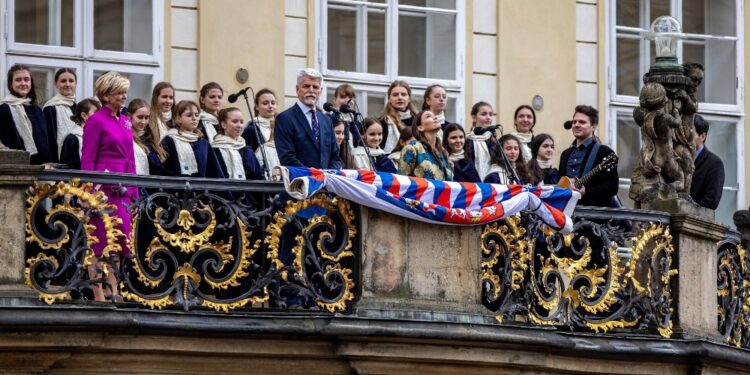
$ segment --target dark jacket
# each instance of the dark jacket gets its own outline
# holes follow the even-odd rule
[[[722,194],[722,189],[724,184],[725,176],[724,166],[722,160],[715,154],[709,151],[705,146],[694,162],[695,168],[690,191],[691,198],[700,206],[715,210],[719,205]]]
[[[279,114],[276,118],[274,130],[274,140],[281,166],[307,167],[325,169],[341,169],[338,146],[334,136],[330,118],[319,111],[315,111],[320,130],[319,140],[315,141],[312,130],[305,115],[296,102],[290,108]]]
[[[585,195],[578,201],[578,205],[606,207],[612,207],[612,198],[617,194],[619,186],[619,178],[617,168],[612,168],[603,170],[594,176],[588,183],[584,184],[585,188]],[[614,151],[605,145],[600,145],[592,167],[593,168],[602,162],[607,155],[614,154]],[[571,147],[562,152],[558,171],[560,176],[566,175],[568,159],[573,147]],[[578,176],[567,176],[580,178],[585,174],[583,170],[589,159],[595,142],[592,142],[587,148]]]
[[[212,178],[225,178],[214,149],[209,144],[207,140],[203,138],[191,143],[192,148],[195,155],[198,168],[198,172],[191,175],[183,174],[174,140],[169,136],[162,139],[162,144],[168,156],[163,165],[164,170],[168,172],[169,175],[176,176],[203,177]]]
[[[55,143],[55,150],[57,150],[56,143],[56,135],[50,137],[48,133],[48,127],[42,109],[37,106],[24,106],[25,111],[32,125],[32,136],[38,153],[30,157],[30,163],[36,165],[51,162],[57,159],[56,154],[53,159],[51,149],[51,144]],[[18,133],[13,118],[9,104],[1,104],[0,109],[0,142],[10,149],[21,150],[25,150],[25,146],[21,137]]]

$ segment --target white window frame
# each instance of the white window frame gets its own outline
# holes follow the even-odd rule
[[[744,15],[743,0],[735,0],[735,10],[737,37],[715,37],[696,34],[685,34],[689,39],[698,40],[718,39],[723,40],[735,40],[737,44],[736,58],[737,80],[735,105],[699,102],[699,113],[708,121],[724,121],[736,123],[737,175],[737,181],[735,186],[723,186],[721,191],[737,191],[736,209],[745,208],[744,203],[746,187],[744,183],[746,174],[744,166],[745,156],[745,135],[744,126],[745,122],[744,103],[744,34]],[[637,31],[643,33],[649,31],[637,28],[620,26],[616,26],[616,3],[608,1],[604,3],[607,22],[605,29],[605,40],[607,40],[607,50],[605,55],[607,59],[607,88],[606,92],[607,114],[607,126],[606,135],[611,147],[617,154],[631,150],[617,150],[617,112],[632,112],[633,108],[639,105],[637,96],[617,95],[617,30]],[[680,0],[670,0],[671,15],[679,20],[682,18],[682,9]],[[640,62],[642,74],[648,71],[650,63],[650,45],[646,56],[641,58]],[[631,183],[629,177],[620,176],[619,188],[629,187]],[[678,43],[678,56],[682,56],[682,43]],[[644,13],[639,11],[642,18]]]
[[[161,65],[162,34],[163,14],[163,4],[162,0],[155,0],[151,1],[152,11],[152,50],[150,54],[103,50],[98,50],[94,48],[94,25],[93,21],[94,15],[94,0],[84,0],[84,10],[86,17],[84,17],[84,23],[88,32],[84,33],[84,54],[92,59],[99,60],[113,60],[136,63],[144,65]]]
[[[315,19],[321,20],[316,24],[316,45],[314,59],[318,68],[324,76],[327,88],[345,83],[351,84],[358,90],[374,91],[378,89],[385,91],[388,85],[395,80],[403,80],[409,83],[413,93],[423,91],[428,85],[439,84],[446,88],[449,97],[456,99],[455,108],[449,108],[458,123],[463,123],[464,111],[464,98],[466,39],[466,0],[456,0],[456,10],[428,7],[420,7],[398,4],[398,0],[386,0],[385,4],[373,3],[356,0],[318,0],[315,9]],[[328,23],[328,9],[329,3],[351,6],[365,5],[369,8],[378,8],[386,11],[385,30],[385,68],[384,74],[376,74],[328,69],[327,53],[328,41],[326,36]],[[393,70],[398,68],[398,22],[399,12],[410,10],[421,13],[428,12],[433,13],[456,14],[456,45],[455,80],[436,79],[398,75]],[[357,49],[358,61],[366,61],[366,51],[361,51]],[[361,38],[367,38],[366,31],[359,34]],[[367,25],[363,20],[358,20],[357,25]]]
[[[106,63],[89,61],[84,63],[84,74],[92,84],[95,71],[115,71],[128,74],[139,74],[152,76],[151,88],[152,87],[162,80],[162,69],[135,65],[129,65],[114,63]],[[93,97],[95,93],[93,85],[88,85],[84,90],[84,97]],[[149,98],[142,98],[147,100]]]
[[[54,46],[46,45],[22,43],[16,42],[15,27],[15,1],[11,0],[6,0],[4,12],[4,35],[6,42],[8,53],[23,53],[66,56],[75,57],[83,55],[83,45],[82,38],[84,26],[82,20],[82,15],[83,5],[81,0],[74,1],[74,17],[73,40],[73,47]],[[50,2],[55,1],[60,2],[60,0],[50,0]]]

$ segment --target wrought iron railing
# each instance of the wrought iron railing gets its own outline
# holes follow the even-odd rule
[[[622,329],[655,333],[667,338],[672,335],[672,315],[673,311],[672,278],[678,271],[672,267],[673,245],[668,225],[669,215],[627,209],[577,208],[574,218],[574,233],[564,234],[550,231],[533,218],[521,215],[485,227],[482,237],[482,269],[483,297],[485,306],[496,313],[496,320],[558,326],[578,330],[606,331]]]
[[[324,194],[303,202],[285,200],[281,183],[222,181],[202,179],[150,177],[70,171],[46,171],[39,177],[42,182],[29,189],[27,204],[26,282],[48,303],[67,299],[92,300],[94,287],[107,285],[108,272],[113,272],[120,293],[107,293],[153,308],[179,307],[185,310],[200,308],[226,311],[243,308],[284,308],[292,305],[329,311],[350,311],[354,300],[358,266],[357,223],[354,208],[347,202]],[[138,186],[141,197],[134,203],[129,246],[132,255],[120,261],[121,250],[113,239],[118,233],[118,218],[111,213],[114,208],[98,188],[102,185]],[[95,257],[90,247],[96,239],[91,221],[92,217],[101,217],[109,240],[100,258]]]
[[[750,349],[750,260],[745,247],[740,241],[738,234],[729,236],[718,244],[717,273],[718,287],[717,291],[718,313],[718,324],[719,332],[728,344],[743,348]]]

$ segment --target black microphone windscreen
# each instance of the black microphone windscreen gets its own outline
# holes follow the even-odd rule
[[[324,102],[323,109],[327,112],[337,112],[334,106],[330,102],[326,102],[325,104]]]
[[[564,129],[569,130],[572,128],[572,121],[570,120],[566,121],[565,121],[563,125]]]
[[[230,94],[228,97],[228,102],[233,103],[237,101],[238,95],[236,94]]]
[[[354,112],[348,104],[344,104],[339,107],[339,112],[345,114],[347,114],[354,113]]]

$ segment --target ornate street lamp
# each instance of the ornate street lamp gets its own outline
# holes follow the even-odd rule
[[[647,39],[655,41],[656,63],[656,67],[673,67],[678,66],[677,57],[677,52],[678,42],[685,37],[682,32],[680,23],[674,18],[670,16],[660,16],[654,20],[650,27],[650,31],[647,35]]]

